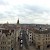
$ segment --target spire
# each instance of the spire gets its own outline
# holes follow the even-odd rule
[[[7,20],[7,24],[10,24],[8,22]]]
[[[19,24],[19,18],[17,21],[17,24]]]

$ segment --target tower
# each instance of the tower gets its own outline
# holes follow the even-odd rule
[[[17,26],[19,23],[19,18],[17,21]]]
[[[18,18],[17,23],[17,27],[19,28],[20,27],[19,20]]]

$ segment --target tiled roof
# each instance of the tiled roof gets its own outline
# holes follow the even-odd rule
[[[14,24],[0,24],[0,28],[11,29],[16,29],[16,25]]]

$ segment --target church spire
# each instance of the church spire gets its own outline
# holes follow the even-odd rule
[[[19,18],[17,21],[17,24],[19,24]]]

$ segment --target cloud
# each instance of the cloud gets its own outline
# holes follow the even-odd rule
[[[8,23],[14,23],[15,22],[16,24],[18,17],[20,19],[20,23],[37,23],[41,24],[39,23],[44,24],[49,23],[50,25],[50,8],[49,3],[50,5],[49,1],[50,2],[49,0],[37,0],[39,1],[35,0],[23,0],[25,1],[21,0],[1,0],[3,1],[0,0],[0,23],[4,23],[8,21],[10,22]],[[45,3],[45,1],[46,1],[46,2]]]
[[[9,5],[7,4],[9,3],[4,0],[0,0],[0,5]]]

